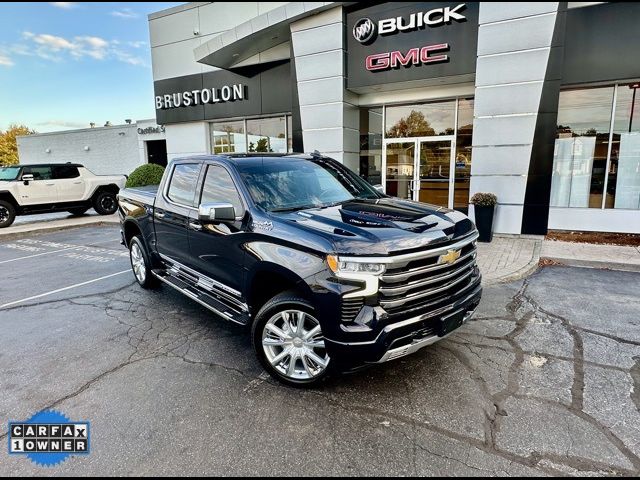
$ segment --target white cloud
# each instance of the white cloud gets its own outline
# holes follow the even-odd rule
[[[137,66],[147,66],[147,62],[135,52],[131,51],[132,48],[139,49],[145,42],[122,42],[115,40],[107,40],[97,36],[87,35],[68,38],[45,33],[39,34],[27,31],[22,34],[24,41],[1,49],[7,52],[19,55],[34,56],[50,61],[60,62],[67,58],[72,58],[78,60],[88,57],[97,60],[106,60],[111,59]]]
[[[40,122],[35,125],[38,127],[61,127],[77,129],[78,128],[87,128],[90,126],[86,123],[76,122],[62,120],[58,120],[52,119],[53,120],[48,120]]]
[[[77,7],[77,2],[50,2],[51,5],[62,9],[71,9]]]
[[[0,54],[0,66],[9,67],[13,66],[14,64],[13,60],[9,57],[2,54]]]
[[[121,8],[123,9],[116,10],[109,13],[113,16],[125,19],[132,19],[137,18],[140,16],[130,8]]]

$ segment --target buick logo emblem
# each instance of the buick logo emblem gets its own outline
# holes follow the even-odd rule
[[[371,19],[367,18],[362,18],[356,22],[353,28],[353,35],[356,40],[360,43],[365,44],[371,41],[374,37],[376,33],[376,27],[374,23]]]

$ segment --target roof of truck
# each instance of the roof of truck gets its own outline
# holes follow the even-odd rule
[[[52,163],[30,164],[25,164],[11,165],[8,167],[43,167],[58,166],[62,166],[75,167],[84,168],[84,165],[76,163],[72,163],[68,162],[70,163]]]

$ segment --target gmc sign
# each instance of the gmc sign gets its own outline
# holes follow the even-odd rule
[[[400,51],[396,51],[374,54],[367,56],[365,60],[365,66],[368,71],[378,71],[398,68],[402,66],[407,67],[413,65],[417,65],[442,62],[450,60],[447,54],[432,55],[432,53],[448,51],[450,46],[446,43],[410,49],[405,55]]]

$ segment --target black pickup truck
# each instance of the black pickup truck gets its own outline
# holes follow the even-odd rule
[[[124,245],[129,248],[132,268],[138,282],[144,289],[166,283],[226,320],[250,327],[254,350],[266,371],[288,385],[309,386],[320,382],[331,370],[346,371],[403,357],[448,335],[470,318],[481,298],[481,278],[476,262],[476,241],[478,234],[472,222],[460,212],[387,196],[336,161],[318,154],[241,154],[192,157],[172,160],[158,189],[125,189],[118,195]]]

